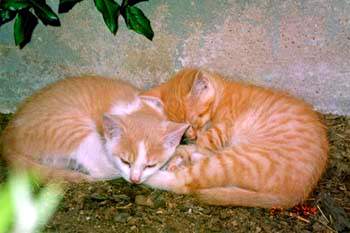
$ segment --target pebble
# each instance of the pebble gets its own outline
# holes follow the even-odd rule
[[[157,208],[165,208],[167,203],[166,202],[165,198],[159,195],[160,196],[155,197],[154,200],[154,207]]]
[[[200,211],[204,214],[208,215],[211,214],[211,209],[207,208],[201,208]]]
[[[126,223],[128,218],[130,215],[129,213],[123,213],[125,212],[119,213],[120,212],[116,213],[116,214],[114,218],[115,221],[121,223]]]
[[[105,195],[97,194],[93,193],[95,194],[90,195],[90,199],[94,201],[101,201],[108,200],[109,198],[109,197]]]
[[[163,210],[159,210],[155,213],[158,214],[163,214],[164,213]]]
[[[128,222],[128,225],[136,225],[138,221],[138,219],[136,218],[130,217],[127,222]]]
[[[135,196],[135,204],[145,206],[152,207],[156,206],[155,205],[154,201],[150,198],[143,195],[139,195]]]
[[[128,202],[130,201],[130,197],[128,195],[122,194],[115,194],[117,195],[113,195],[113,200],[117,202],[123,202],[121,201]]]
[[[228,213],[224,211],[225,212],[221,212],[219,216],[220,219],[223,220],[229,218],[231,215]]]
[[[238,226],[238,222],[235,220],[234,220],[230,223],[234,226]]]
[[[312,227],[313,231],[316,232],[321,232],[325,229],[324,228],[320,223],[317,222],[313,224]]]

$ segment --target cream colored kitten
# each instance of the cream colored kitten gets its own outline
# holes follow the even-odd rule
[[[1,139],[2,149],[2,155],[17,169],[28,168],[36,170],[39,175],[47,179],[62,179],[70,181],[109,179],[121,176],[128,181],[135,183],[141,183],[158,170],[166,163],[173,153],[187,127],[187,124],[174,123],[166,120],[161,107],[161,103],[150,97],[139,98],[137,89],[126,83],[120,81],[99,77],[75,77],[65,79],[49,85],[28,98],[20,107],[4,131]]]

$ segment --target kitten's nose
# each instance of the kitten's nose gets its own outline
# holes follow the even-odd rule
[[[131,182],[135,184],[139,184],[141,179],[140,180],[140,176],[131,176],[130,179]]]

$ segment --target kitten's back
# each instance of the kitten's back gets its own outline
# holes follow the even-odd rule
[[[32,167],[45,153],[54,156],[65,156],[70,154],[79,146],[83,139],[93,132],[102,132],[102,115],[110,109],[117,102],[129,102],[133,100],[138,93],[138,90],[130,85],[121,81],[98,77],[74,77],[67,78],[47,86],[28,98],[21,104],[13,118],[4,131],[1,138],[2,149],[2,153],[7,160],[12,164],[27,167]]]

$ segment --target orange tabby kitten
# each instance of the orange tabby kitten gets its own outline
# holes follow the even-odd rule
[[[138,95],[139,91],[130,85],[120,81],[98,77],[76,77],[62,80],[48,86],[27,99],[20,107],[4,131],[2,137],[2,153],[11,164],[18,168],[32,168],[45,178],[64,179],[70,181],[93,180],[115,178],[121,176],[132,183],[141,183],[163,166],[173,153],[188,125],[167,121],[161,107],[161,103],[154,99],[145,97],[141,98]]]
[[[196,193],[209,204],[220,205],[231,205],[261,207],[269,208],[274,207],[290,207],[304,200],[316,184],[325,168],[327,157],[328,145],[325,127],[320,121],[317,115],[308,104],[285,93],[226,80],[217,74],[194,69],[185,69],[174,76],[170,81],[143,94],[161,99],[169,119],[173,121],[190,123],[192,127],[188,132],[189,136],[197,139],[197,147],[179,147],[180,157],[190,153],[190,165],[173,170],[161,171],[152,176],[147,182],[151,186],[173,191],[179,193]]]

